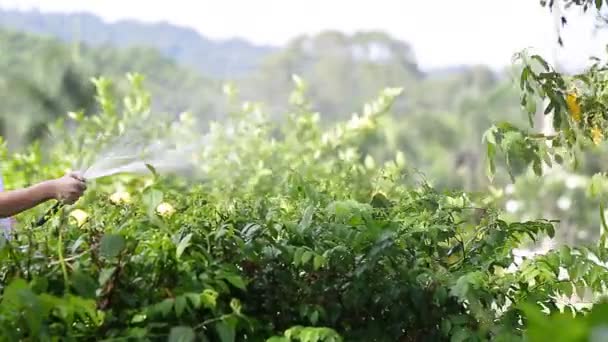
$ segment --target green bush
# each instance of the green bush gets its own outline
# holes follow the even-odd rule
[[[567,249],[525,262],[513,271],[513,249],[530,238],[555,234],[551,221],[506,222],[497,210],[483,206],[486,197],[458,192],[440,193],[409,172],[400,154],[382,164],[359,152],[367,140],[378,129],[380,116],[390,114],[390,106],[400,90],[388,89],[365,107],[362,115],[326,130],[320,128],[318,115],[307,110],[304,83],[297,78],[288,120],[279,126],[270,122],[258,103],[239,105],[225,122],[212,124],[208,134],[202,135],[192,117],[185,114],[169,126],[148,110],[150,101],[139,76],[130,76],[133,90],[120,105],[114,98],[109,80],[96,80],[100,113],[89,116],[73,113],[69,122],[60,122],[52,129],[62,131],[69,124],[71,136],[48,147],[34,146],[23,154],[11,155],[2,150],[4,172],[8,185],[15,187],[60,174],[68,167],[93,162],[98,151],[135,132],[150,139],[162,138],[179,147],[195,145],[196,149],[188,150],[192,167],[180,177],[156,172],[153,163],[146,175],[118,175],[92,180],[87,195],[73,207],[64,207],[41,228],[30,225],[46,207],[19,216],[20,225],[11,240],[3,240],[0,248],[2,288],[0,307],[0,334],[3,340],[108,340],[121,339],[187,341],[342,341],[387,341],[520,339],[527,323],[521,305],[531,302],[556,310],[555,294],[566,292],[570,282],[559,279],[560,267],[575,268],[571,281],[598,286],[608,277],[581,254]]]

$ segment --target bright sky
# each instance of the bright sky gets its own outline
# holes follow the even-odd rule
[[[568,50],[555,55],[555,33],[552,18],[547,9],[541,7],[538,0],[358,0],[354,1],[334,0],[160,0],[0,0],[0,7],[26,9],[37,8],[43,11],[64,12],[85,11],[94,13],[109,21],[128,18],[146,21],[168,21],[175,24],[192,27],[207,36],[214,38],[242,37],[256,43],[279,45],[302,33],[314,33],[327,29],[335,29],[347,32],[370,29],[381,29],[413,45],[420,65],[425,68],[459,64],[484,64],[496,67],[506,66],[515,52],[527,47],[535,47],[549,58],[556,56],[561,60],[576,65],[586,60],[591,50],[599,52],[598,38],[594,41],[577,37],[576,41],[566,39]],[[581,32],[592,32],[587,20],[587,26],[571,24]],[[605,45],[608,35],[601,35]]]

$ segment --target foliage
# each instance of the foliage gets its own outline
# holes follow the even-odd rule
[[[534,258],[536,262],[543,261],[560,267],[559,286],[558,297],[563,295],[566,303],[574,304],[571,309],[563,311],[548,307],[536,301],[520,304],[528,327],[525,337],[532,342],[550,339],[560,341],[593,341],[606,339],[605,328],[608,318],[605,307],[601,299],[605,294],[607,232],[605,204],[606,177],[595,166],[599,162],[592,160],[603,153],[602,146],[606,129],[606,65],[596,58],[593,65],[580,74],[566,75],[557,71],[540,56],[524,52],[515,56],[521,63],[520,75],[521,105],[527,111],[530,129],[540,129],[536,125],[541,122],[540,132],[530,132],[510,123],[499,123],[489,129],[483,137],[487,147],[488,163],[488,173],[492,178],[496,169],[494,163],[498,152],[503,153],[511,178],[515,181],[515,175],[525,174],[531,169],[539,178],[526,178],[520,183],[529,191],[538,195],[551,190],[547,189],[549,182],[553,188],[565,176],[570,195],[580,188],[579,199],[588,202],[590,197],[599,205],[601,228],[599,236],[593,243],[577,248],[565,245]],[[580,212],[572,208],[568,197],[568,204],[561,203],[567,219],[581,223]],[[598,9],[603,5],[602,1],[569,1],[570,5],[580,5],[585,12],[592,6]],[[580,176],[568,175],[568,165],[575,170],[584,167],[595,172],[592,176]],[[561,23],[566,25],[567,19],[561,16]],[[548,5],[553,10],[554,1],[550,1]],[[535,184],[541,184],[543,188],[534,188]],[[525,206],[528,211],[534,203]]]
[[[441,193],[410,175],[399,155],[379,166],[360,153],[360,144],[379,128],[381,118],[388,115],[400,89],[387,89],[349,121],[324,130],[319,124],[319,115],[308,110],[304,83],[297,77],[289,119],[280,125],[270,123],[257,103],[235,107],[230,121],[212,125],[203,149],[195,151],[195,167],[187,178],[164,175],[125,175],[95,180],[84,198],[73,207],[65,207],[43,227],[30,226],[40,209],[19,216],[20,226],[11,240],[2,242],[0,274],[3,280],[0,328],[7,340],[33,338],[45,340],[57,335],[77,339],[127,338],[185,340],[284,340],[317,341],[360,340],[392,341],[397,339],[472,340],[520,338],[525,325],[519,305],[532,300],[557,309],[556,293],[568,291],[567,282],[558,279],[560,267],[577,270],[571,276],[573,284],[602,285],[606,275],[575,251],[529,260],[513,270],[513,249],[529,239],[555,234],[551,221],[508,222],[500,218],[499,212],[482,204],[485,198],[459,192]],[[149,96],[141,87],[141,77],[133,74],[126,103],[138,104],[118,112],[108,79],[96,80],[100,113],[90,116],[72,116],[75,142],[68,139],[53,146],[52,162],[44,163],[35,145],[25,153],[2,158],[7,183],[14,187],[56,175],[80,159],[82,150],[91,155],[115,136],[128,133],[132,124],[154,136],[165,134],[189,140],[201,133],[193,122],[185,119],[167,127],[162,120],[147,120]],[[127,192],[129,196],[110,196],[117,191]],[[606,253],[594,251],[602,261]]]
[[[597,304],[590,309],[585,311],[584,315],[579,314],[578,316],[571,313],[555,313],[551,315],[545,315],[540,308],[532,306],[526,306],[524,310],[529,318],[529,329],[528,331],[529,341],[544,341],[548,340],[557,341],[603,341],[608,337],[606,327],[608,320],[608,308],[606,302],[602,302]]]

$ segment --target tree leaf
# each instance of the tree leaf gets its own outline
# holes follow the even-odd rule
[[[528,66],[526,66],[522,71],[520,79],[520,88],[522,91],[524,90],[527,79],[530,73],[530,67]]]
[[[494,178],[496,171],[495,160],[496,149],[495,144],[487,142],[487,146],[486,167],[486,175],[491,182]]]
[[[148,317],[144,314],[135,314],[131,320],[131,323],[139,323],[144,322],[147,318]]]
[[[109,268],[105,268],[100,271],[98,282],[99,280],[99,285],[102,286],[106,284],[106,283],[110,278],[112,276],[116,269],[116,267],[111,267]]]
[[[305,251],[305,249],[303,248],[297,248],[294,254],[293,262],[295,266],[297,266],[301,264],[301,261],[302,255]]]
[[[165,299],[161,302],[155,305],[155,307],[163,316],[167,316],[174,306],[175,300],[171,298],[166,298],[168,299]]]
[[[323,266],[325,262],[325,258],[321,255],[315,255],[313,262],[313,267],[315,271],[319,269]]]
[[[266,340],[266,342],[290,342],[290,341],[287,337],[281,336],[274,336]]]
[[[532,166],[533,168],[534,173],[538,176],[542,176],[542,163],[540,159],[541,158],[535,157],[537,158],[534,158]]]
[[[77,271],[72,274],[71,283],[75,290],[78,295],[84,298],[94,299],[96,296],[97,282],[87,274],[81,271]]]
[[[144,194],[142,197],[142,201],[146,207],[150,210],[154,211],[158,205],[162,202],[164,198],[164,194],[160,190],[154,189],[148,189]]]
[[[237,298],[233,298],[230,303],[230,306],[231,308],[235,313],[240,315],[241,313],[242,305],[241,303]]]
[[[202,294],[201,296],[201,300],[204,306],[208,308],[213,309],[216,307],[217,303],[217,298],[219,294],[215,291],[210,289],[205,289]]]
[[[550,68],[548,64],[541,56],[537,55],[532,55],[531,58],[535,60],[541,64],[545,70],[546,71],[550,71]]]
[[[100,247],[100,251],[101,255],[107,258],[112,258],[118,256],[122,251],[125,247],[125,240],[123,236],[115,234],[105,234],[101,240]]]
[[[196,293],[189,293],[185,294],[185,296],[191,303],[193,308],[197,309],[200,308],[201,304],[201,295]]]
[[[534,126],[534,122],[533,119],[537,109],[537,105],[536,101],[532,96],[528,96],[526,100],[526,109],[529,115],[529,119],[530,125],[532,128]]]
[[[184,326],[178,326],[171,329],[168,341],[171,342],[190,342],[195,341],[195,334],[194,330],[190,327]]]
[[[234,327],[230,325],[225,322],[218,322],[215,326],[217,332],[220,338],[220,342],[234,342],[235,340],[235,331]]]
[[[153,175],[156,180],[158,178],[158,174],[156,170],[151,164],[145,163],[145,165],[150,171]]]
[[[600,201],[600,220],[602,228],[601,230],[600,239],[601,244],[603,248],[604,248],[608,247],[608,223],[607,225],[605,214],[606,216],[605,206],[604,201]]]
[[[302,256],[301,263],[301,265],[304,265],[308,263],[312,258],[314,254],[310,251],[306,251]]]
[[[311,225],[313,217],[315,211],[315,207],[311,205],[305,209],[305,210],[302,218],[299,225],[300,232],[303,232],[307,230]]]
[[[187,306],[187,301],[185,296],[180,296],[175,299],[175,312],[177,317],[180,318]]]
[[[71,253],[74,254],[75,254],[80,246],[85,242],[87,237],[86,234],[83,234],[75,241],[71,248]]]
[[[237,275],[228,274],[223,277],[234,286],[242,290],[246,290],[246,284],[242,277],[241,277]]]
[[[176,249],[176,259],[179,260],[185,249],[189,246],[190,246],[190,241],[192,237],[193,234],[191,233],[182,238],[178,245]]]

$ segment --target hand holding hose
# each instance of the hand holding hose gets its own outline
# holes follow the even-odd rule
[[[72,204],[76,202],[83,194],[87,187],[86,185],[86,181],[79,172],[71,172],[60,178],[50,181],[53,188],[53,197],[64,204]]]
[[[53,198],[59,201],[52,207],[41,217],[38,220],[35,224],[35,226],[41,226],[47,222],[53,215],[55,215],[64,204],[73,204],[81,197],[86,189],[86,181],[79,172],[71,172],[60,178],[48,182],[52,189]]]

